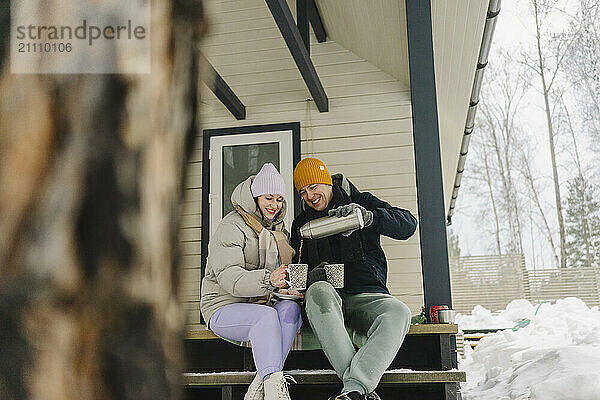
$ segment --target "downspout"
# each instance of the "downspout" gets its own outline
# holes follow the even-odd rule
[[[500,9],[500,4],[501,0],[490,0],[488,8],[482,40],[470,100],[460,152],[450,205],[447,216],[447,225],[452,224],[452,216],[454,212],[456,200],[461,183],[463,173],[471,135],[473,131],[474,125],[475,115],[479,101],[479,97],[482,84],[485,67],[487,66],[489,53],[491,47],[492,39]]]

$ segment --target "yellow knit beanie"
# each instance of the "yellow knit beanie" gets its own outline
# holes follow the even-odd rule
[[[298,163],[294,171],[294,182],[295,186],[298,191],[304,186],[318,183],[332,185],[332,179],[325,165],[321,160],[314,158],[305,158]]]

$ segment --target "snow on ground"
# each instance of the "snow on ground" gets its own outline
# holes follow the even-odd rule
[[[483,338],[473,351],[466,345],[464,358],[459,361],[459,369],[467,372],[467,381],[461,388],[464,400],[519,400],[523,399],[544,400],[600,400],[600,312],[597,307],[589,308],[578,298],[565,298],[552,303],[533,305],[526,300],[516,300],[510,303],[505,310],[496,315],[480,306],[476,306],[471,316],[458,315],[457,320],[460,329],[482,329],[514,327],[520,322],[522,327],[502,330]],[[531,321],[527,325],[521,321],[525,318]]]

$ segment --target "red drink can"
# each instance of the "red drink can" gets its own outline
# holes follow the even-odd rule
[[[438,310],[448,309],[450,308],[446,305],[436,305],[430,307],[430,321],[435,324],[439,323],[438,318]]]

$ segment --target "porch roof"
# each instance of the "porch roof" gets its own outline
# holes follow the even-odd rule
[[[436,83],[445,208],[446,212],[450,211],[455,180],[475,75],[481,46],[489,0],[471,0],[459,1],[431,0],[432,25],[435,63]],[[405,0],[380,0],[376,1],[352,0],[315,0],[329,42],[333,41],[390,75],[406,88],[410,88]],[[218,73],[222,64],[230,63],[211,50],[231,40],[231,45],[240,48],[240,61],[244,58],[242,35],[222,35],[235,26],[230,13],[240,13],[240,22],[243,17],[246,24],[249,17],[253,20],[252,26],[248,26],[247,36],[258,35],[265,38],[265,46],[284,41],[264,0],[241,0],[234,2],[219,2],[208,4],[210,13],[213,17],[212,32],[201,49]],[[311,31],[312,50],[318,55],[319,46],[327,46],[326,42],[319,44]],[[294,17],[296,13],[296,0],[286,0]],[[282,59],[280,63],[289,63],[291,69],[296,67],[288,51],[287,59]],[[243,99],[245,107],[252,107],[251,99]],[[226,66],[222,78],[227,81]],[[230,87],[235,94],[235,84]]]

